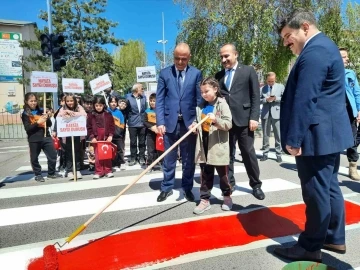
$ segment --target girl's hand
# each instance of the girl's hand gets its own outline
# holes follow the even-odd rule
[[[93,138],[91,141],[91,143],[96,143],[97,142],[96,138]]]
[[[113,137],[111,136],[109,136],[106,141],[111,142]]]
[[[47,117],[46,114],[44,115],[42,115],[37,122],[37,124],[42,124],[46,122],[47,121]]]
[[[209,113],[206,115],[210,117],[208,118],[212,120],[212,124],[213,122],[215,125],[216,121],[216,117],[213,113]]]

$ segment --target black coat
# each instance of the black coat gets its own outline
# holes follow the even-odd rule
[[[239,63],[235,71],[230,89],[229,91],[225,85],[225,70],[222,70],[215,75],[215,77],[219,82],[222,94],[225,98],[230,108],[232,115],[233,123],[237,126],[249,126],[249,120],[259,121],[260,111],[260,88],[258,78],[256,73],[253,67],[249,66],[243,65]]]

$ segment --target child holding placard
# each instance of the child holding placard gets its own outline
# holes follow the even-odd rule
[[[35,175],[35,180],[39,182],[43,182],[45,181],[41,173],[41,165],[39,164],[38,157],[42,149],[45,154],[47,158],[48,162],[48,173],[47,178],[53,179],[62,176],[55,173],[55,170],[57,154],[51,137],[48,128],[45,134],[45,122],[47,127],[51,127],[51,121],[49,115],[45,114],[43,110],[39,108],[37,98],[35,94],[30,92],[25,95],[24,102],[24,111],[21,118],[25,129],[27,133],[30,152],[31,165]]]
[[[88,114],[87,122],[87,126],[88,136],[90,140],[94,145],[95,149],[95,174],[93,179],[98,179],[103,176],[109,177],[114,177],[112,170],[112,160],[110,159],[100,160],[98,154],[98,141],[106,141],[111,142],[113,138],[115,131],[115,126],[113,117],[106,109],[106,105],[104,96],[95,96],[93,102],[94,110]]]
[[[82,178],[80,171],[80,162],[81,140],[80,136],[74,136],[74,146],[75,160],[75,164],[73,164],[72,147],[72,142],[71,137],[62,138],[65,143],[66,167],[66,173],[70,180],[74,179],[73,170],[74,165],[76,169],[77,180]],[[64,106],[60,110],[58,116],[66,118],[68,117],[85,116],[87,115],[83,107],[77,103],[77,100],[74,94],[70,93],[65,93],[65,102]]]

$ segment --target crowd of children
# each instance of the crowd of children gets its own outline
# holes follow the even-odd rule
[[[84,165],[84,159],[88,161],[88,170],[94,171],[94,179],[98,179],[103,176],[110,177],[114,176],[113,172],[122,170],[126,170],[125,151],[126,122],[127,118],[127,100],[124,98],[119,98],[115,96],[110,96],[107,101],[104,96],[95,96],[85,95],[81,97],[70,93],[66,93],[61,97],[60,106],[55,112],[48,108],[45,114],[39,107],[37,97],[34,93],[28,93],[25,98],[24,112],[22,118],[25,129],[28,135],[28,140],[30,148],[31,163],[35,174],[35,180],[43,183],[44,179],[41,174],[41,167],[38,161],[38,157],[42,149],[48,158],[48,178],[54,178],[64,176],[74,180],[74,171],[76,171],[76,178],[81,180],[82,176],[80,171],[87,168]],[[87,116],[87,136],[73,136],[75,159],[75,164],[73,164],[72,147],[72,141],[71,137],[61,138],[57,138],[57,117],[75,117],[78,116]],[[147,128],[148,135],[147,136],[148,154],[147,165],[151,164],[160,154],[155,148],[156,140],[156,123],[155,108],[156,94],[152,94],[149,99],[150,107],[144,114],[144,124]],[[107,160],[99,160],[97,153],[97,149],[98,141],[105,141],[112,142],[116,147],[117,151],[115,158]],[[54,138],[58,139],[60,146],[58,150],[54,149]],[[152,169],[155,170],[161,170],[159,164]],[[62,175],[56,172],[62,172]]]

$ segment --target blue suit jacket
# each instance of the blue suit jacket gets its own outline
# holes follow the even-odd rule
[[[178,119],[178,115],[181,113],[183,117],[186,127],[190,126],[194,121],[196,114],[196,106],[201,103],[200,83],[202,79],[202,75],[200,71],[194,67],[188,66],[185,77],[182,95],[178,87],[175,67],[173,64],[172,66],[162,69],[159,76],[156,95],[156,118],[157,126],[165,125],[166,129],[166,132],[173,133],[176,127]]]
[[[353,146],[354,142],[349,119],[346,109],[345,94],[345,75],[344,66],[337,46],[327,37],[324,34],[320,33],[313,37],[303,49],[290,73],[282,99],[280,113],[281,144],[284,151],[289,154],[284,146],[288,145],[297,148],[302,147],[302,156],[315,156],[336,153]]]

